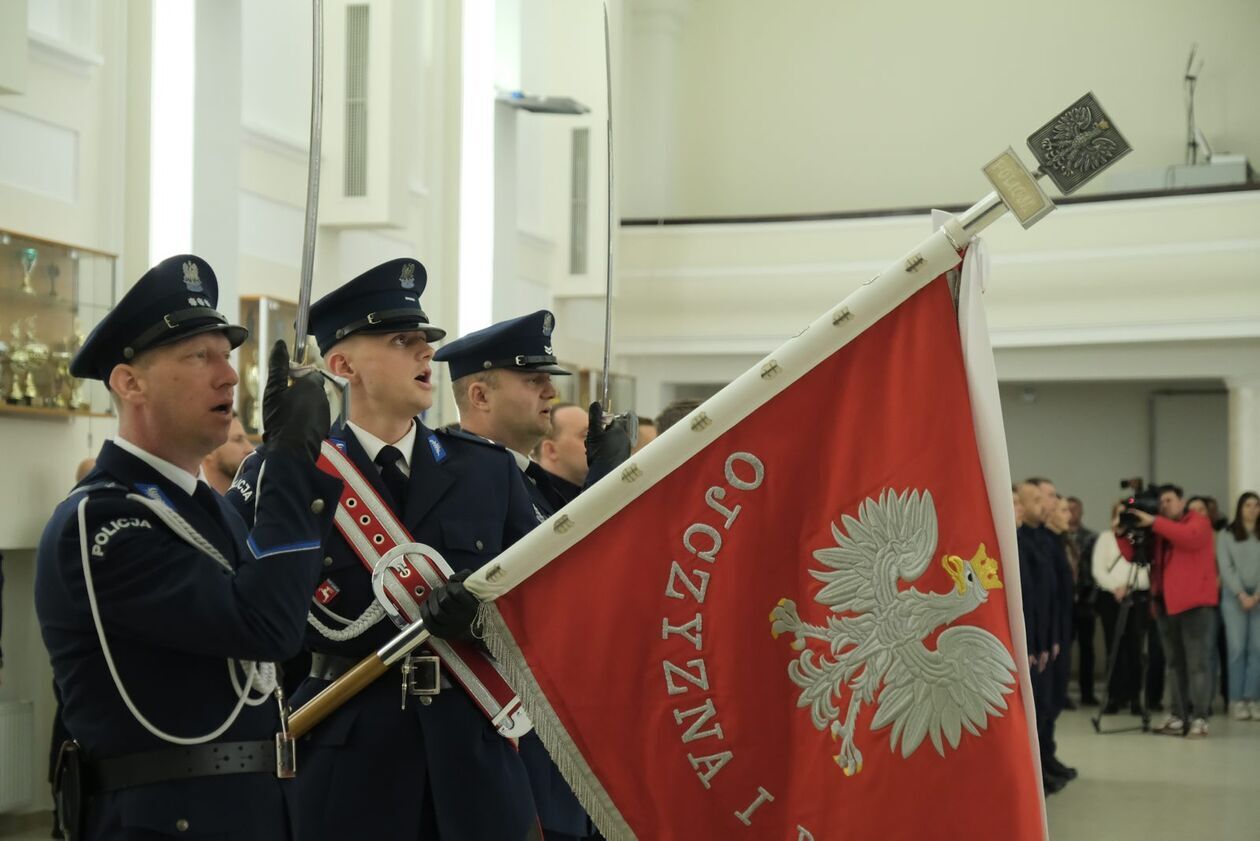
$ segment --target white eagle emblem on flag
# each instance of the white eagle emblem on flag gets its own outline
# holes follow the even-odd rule
[[[927,737],[941,756],[945,755],[941,736],[957,749],[963,728],[975,736],[1008,707],[1003,696],[1013,691],[1015,664],[1008,649],[993,634],[972,624],[950,627],[939,633],[934,650],[923,643],[938,627],[949,626],[987,601],[990,590],[1003,588],[996,560],[988,556],[982,543],[971,561],[949,554],[940,561],[955,584],[946,594],[898,588],[898,581],[914,582],[928,569],[937,546],[937,519],[931,493],[886,489],[877,501],[869,497],[859,506],[857,519],[844,514],[841,527],[831,524],[835,544],[812,553],[825,569],[811,569],[809,574],[825,584],[814,599],[831,610],[825,625],[811,625],[801,620],[795,602],[783,598],[771,612],[772,635],[794,634],[793,648],[801,652],[786,669],[791,680],[802,689],[797,706],[810,708],[813,725],[842,743],[834,759],[847,777],[862,771],[862,754],[855,745],[858,713],[864,703],[878,706],[869,727],[875,731],[891,725],[890,749],[908,758]],[[810,639],[825,643],[825,654],[808,647]],[[847,709],[842,720],[840,706],[847,692]]]

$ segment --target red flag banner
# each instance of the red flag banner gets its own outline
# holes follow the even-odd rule
[[[1005,556],[977,441],[957,317],[944,275],[869,322],[852,338],[661,476],[495,603],[502,621],[491,643],[516,672],[513,681],[560,767],[609,839],[1042,838],[1044,831],[1040,786],[1030,735],[1018,598],[1017,558]],[[660,441],[702,435],[710,421],[703,406],[596,488],[634,485]],[[554,516],[532,547],[564,546],[563,533],[580,524],[580,509]],[[769,382],[782,372],[778,361],[767,358],[756,377]],[[851,314],[844,306],[819,323],[841,326]],[[486,577],[492,587],[503,571],[492,565]]]

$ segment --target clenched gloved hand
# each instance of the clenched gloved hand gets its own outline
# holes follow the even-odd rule
[[[267,380],[263,396],[264,444],[315,461],[318,457],[321,444],[328,433],[331,421],[329,404],[323,388],[321,376],[314,372],[300,376],[290,384],[290,362],[287,347],[283,340],[278,340],[273,347],[269,359]]]
[[[585,441],[586,456],[589,470],[585,483],[588,487],[628,459],[638,431],[638,421],[634,413],[618,414],[605,426],[602,405],[597,401],[591,404],[588,415],[588,428]]]
[[[463,582],[471,574],[466,569],[455,573],[445,583],[434,588],[429,597],[420,605],[420,616],[426,629],[436,638],[453,640],[466,640],[472,637],[472,628],[480,601],[473,593],[464,587]]]

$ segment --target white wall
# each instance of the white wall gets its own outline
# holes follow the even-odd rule
[[[1150,482],[1173,482],[1184,486],[1187,494],[1215,495],[1227,508],[1227,408],[1221,383],[1131,382],[1003,383],[1000,389],[1012,474],[1016,481],[1032,476],[1048,476],[1062,494],[1079,496],[1085,505],[1085,522],[1096,531],[1108,521],[1111,504],[1124,496],[1117,483],[1124,478],[1141,477]],[[1177,393],[1215,389],[1215,395]]]
[[[1029,231],[1004,218],[983,233],[993,259],[985,301],[995,347],[1049,357],[1048,348],[1149,343],[1253,340],[1260,337],[1260,190],[1241,193],[1108,202],[1061,207]],[[927,216],[899,216],[822,222],[624,227],[620,238],[621,330],[619,352],[628,356],[768,352],[823,311],[902,256],[931,232]],[[1223,362],[1233,369],[1255,367],[1242,352]],[[1224,377],[1234,370],[1216,370],[1212,376]],[[1151,377],[1184,375],[1151,371]]]
[[[33,601],[35,559],[33,549],[18,550],[4,549],[3,571],[5,580],[3,591],[3,645],[6,666],[0,672],[0,701],[33,700],[34,714],[33,730],[28,736],[32,742],[34,798],[25,811],[50,810],[52,805],[47,779],[52,722],[55,703],[52,691],[52,671],[35,616]]]
[[[21,61],[26,79],[22,94],[0,95],[0,121],[5,127],[0,157],[0,228],[116,254],[124,251],[129,204],[138,193],[147,194],[147,177],[138,186],[129,176],[133,153],[147,151],[147,116],[137,124],[130,124],[127,92],[138,63],[128,50],[130,27],[148,18],[142,4],[110,3],[110,14],[100,14],[96,0],[68,0],[55,4],[39,4],[20,38],[21,52],[6,51],[5,66]],[[0,485],[0,549],[5,556],[3,645],[7,664],[0,676],[0,700],[32,700],[35,708],[32,773],[36,798],[30,810],[51,808],[46,779],[52,709],[51,672],[34,615],[32,599],[35,543],[51,510],[71,487],[76,463],[96,450],[115,427],[112,419],[36,419],[0,416],[0,436],[6,441],[5,482]],[[119,292],[138,276],[147,260],[147,235],[141,235],[135,260],[120,259],[118,278]]]
[[[978,168],[1008,145],[1023,149],[1026,137],[1087,90],[1093,90],[1135,149],[1116,171],[1158,169],[1184,161],[1183,73],[1192,41],[1205,61],[1198,92],[1198,121],[1215,149],[1246,153],[1260,162],[1260,54],[1253,47],[1260,24],[1260,5],[1252,0],[1172,0],[1155,4],[1142,0],[1065,0],[1051,5],[1024,0],[995,5],[989,0],[959,0],[953,3],[791,0],[636,0],[629,7],[688,6],[680,23],[678,73],[672,89],[648,70],[628,77],[646,79],[657,88],[628,94],[630,102],[677,97],[677,128],[672,143],[654,143],[652,155],[634,155],[623,178],[650,182],[656,169],[674,173],[674,182],[655,200],[638,194],[629,215],[655,216],[799,213],[956,203],[971,200],[984,183]]]

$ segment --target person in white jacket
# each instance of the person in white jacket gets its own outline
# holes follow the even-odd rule
[[[1119,515],[1126,505],[1121,500],[1112,507],[1110,528],[1099,533],[1091,560],[1094,579],[1100,591],[1097,603],[1097,612],[1102,623],[1108,653],[1112,651],[1119,635],[1119,647],[1107,694],[1107,703],[1103,710],[1104,714],[1114,714],[1127,705],[1134,714],[1141,714],[1142,658],[1151,623],[1148,568],[1144,566],[1137,567],[1121,555],[1118,544],[1120,530]],[[1121,604],[1128,596],[1132,598],[1123,629],[1117,627]]]

